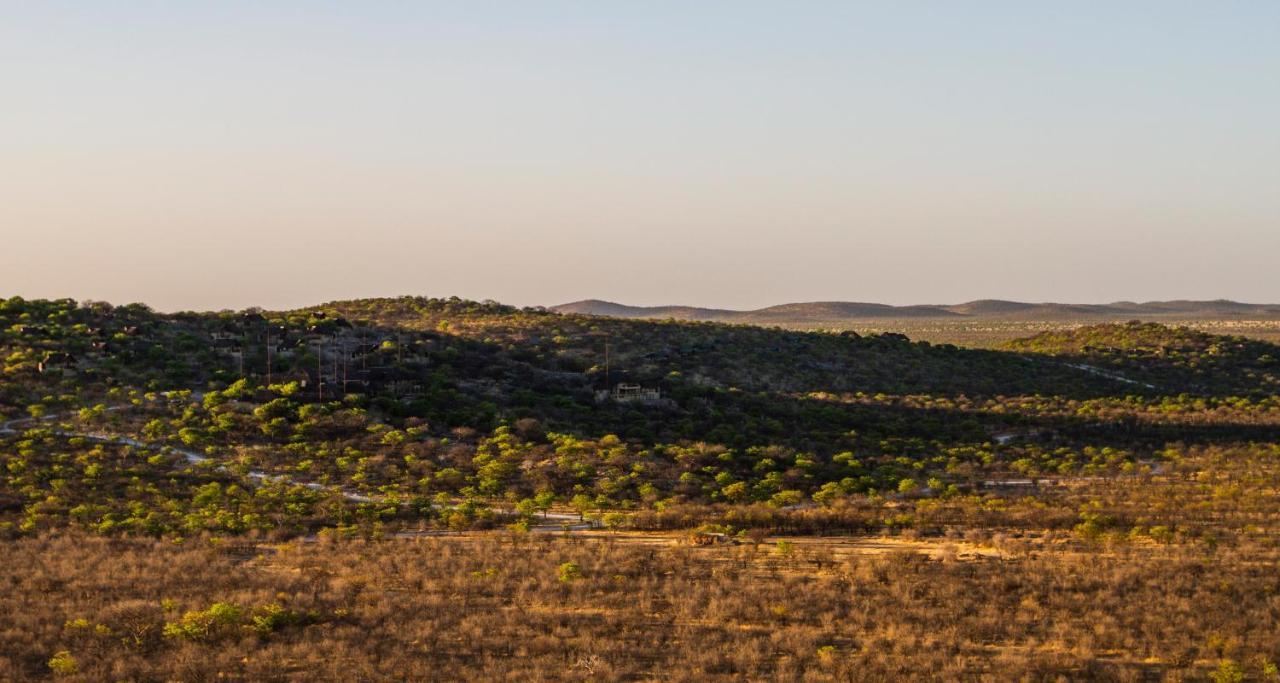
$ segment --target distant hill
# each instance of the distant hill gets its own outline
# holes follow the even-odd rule
[[[1280,319],[1280,304],[1253,304],[1224,300],[1200,301],[1178,300],[1137,303],[1124,301],[1105,304],[1030,303],[1001,300],[980,300],[954,305],[915,305],[901,306],[856,302],[812,302],[785,304],[753,310],[731,310],[672,305],[648,307],[634,306],[599,300],[586,300],[550,307],[556,312],[634,319],[670,319],[742,323],[807,324],[856,320],[937,318],[950,320],[977,319],[1040,320],[1100,320],[1124,318],[1225,319]]]
[[[846,319],[878,318],[955,317],[957,314],[937,306],[894,306],[871,303],[845,302],[813,302],[780,305],[741,313],[733,320],[745,322],[817,322]]]
[[[575,302],[552,307],[555,312],[635,319],[666,319],[671,318],[683,320],[727,320],[743,314],[739,311],[681,306],[639,307],[592,299]]]

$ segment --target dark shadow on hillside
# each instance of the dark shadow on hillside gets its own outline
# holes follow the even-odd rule
[[[939,397],[1049,395],[1078,399],[1180,393],[1204,386],[1194,370],[1164,363],[1157,374],[1130,379],[1117,368],[1090,369],[1098,359],[1088,354],[1053,356],[913,343],[896,334],[868,337],[719,324],[620,320],[558,315],[486,304],[430,303],[391,326],[312,310],[282,314],[233,313],[160,315],[140,307],[76,307],[65,302],[30,302],[38,318],[66,321],[4,327],[6,344],[25,344],[50,367],[27,370],[35,396],[54,388],[123,385],[157,389],[220,386],[244,377],[257,384],[298,382],[297,401],[360,401],[396,416],[425,418],[438,431],[463,426],[487,431],[500,422],[532,416],[553,429],[587,436],[611,433],[652,442],[686,440],[742,445],[784,443],[807,449],[851,439],[896,438],[980,442],[996,429],[1023,424],[1078,438],[1116,437],[1138,441],[1277,438],[1274,429],[1252,425],[1179,426],[1132,422],[1112,423],[873,405],[845,405],[787,397],[805,393],[925,394]],[[665,403],[651,406],[598,401],[597,393],[624,381],[660,391]],[[1248,378],[1220,380],[1216,386],[1247,388]]]

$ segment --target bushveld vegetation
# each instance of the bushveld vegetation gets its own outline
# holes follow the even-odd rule
[[[465,301],[407,298],[337,302],[299,311],[158,314],[142,306],[11,299],[0,303],[0,533],[10,559],[0,571],[0,680],[51,677],[128,680],[433,678],[898,680],[905,678],[1274,679],[1279,657],[1276,562],[1280,346],[1150,323],[1111,324],[1048,332],[989,351],[910,341],[903,336],[791,331],[722,324],[604,319]],[[619,401],[607,391],[622,381],[660,390],[660,401]],[[581,517],[596,528],[569,530]]]

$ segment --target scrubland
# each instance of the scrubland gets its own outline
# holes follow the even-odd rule
[[[157,314],[141,305],[0,300],[0,673],[0,680],[411,680],[1269,680],[1278,678],[1280,598],[1280,348],[1266,341],[1149,323],[1053,328],[985,350],[842,332],[797,332],[740,325],[614,320],[473,302],[406,298],[342,302],[296,311]],[[648,386],[661,400],[635,403],[609,397],[618,381]]]

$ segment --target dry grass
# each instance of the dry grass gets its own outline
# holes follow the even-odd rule
[[[1183,548],[1132,548],[1093,553],[1022,552],[1004,559],[981,551],[960,562],[962,544],[869,541],[855,539],[712,547],[593,538],[473,534],[382,542],[295,543],[271,546],[163,542],[60,535],[11,542],[0,579],[0,680],[28,680],[52,675],[49,661],[65,650],[76,663],[71,680],[810,680],[1142,678],[1197,679],[1229,657],[1258,673],[1280,647],[1280,579],[1245,548],[1211,554]],[[274,603],[298,618],[266,632],[238,622],[197,641],[164,636],[165,625],[216,603],[237,604],[248,616]],[[580,567],[580,578],[560,581],[565,562]]]

